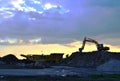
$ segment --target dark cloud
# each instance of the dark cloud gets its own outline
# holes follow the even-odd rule
[[[82,40],[84,36],[93,37],[97,38],[98,37],[102,35],[101,39],[116,38],[120,37],[118,36],[120,28],[120,22],[119,24],[120,18],[120,12],[119,5],[118,7],[119,1],[117,0],[113,1],[113,0],[104,0],[99,1],[95,0],[75,0],[74,3],[68,0],[66,0],[58,3],[61,5],[64,5],[62,6],[71,11],[69,13],[61,14],[58,12],[50,12],[52,11],[42,13],[42,14],[35,11],[26,12],[24,11],[16,11],[16,12],[13,17],[5,19],[2,19],[2,21],[0,25],[0,38],[6,38],[6,37],[19,39],[27,41],[33,39],[41,38],[41,42],[39,43],[58,43],[63,44],[72,42],[78,40]],[[116,4],[116,7],[112,7],[115,6]],[[117,44],[120,45],[120,43]],[[101,6],[104,5],[106,6]]]
[[[96,4],[96,6],[107,7],[113,7],[111,8],[116,7],[120,7],[120,0],[90,0],[92,1],[91,4],[95,6]]]

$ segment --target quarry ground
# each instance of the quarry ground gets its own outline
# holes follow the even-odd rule
[[[72,80],[77,81],[119,81],[120,77],[120,72],[104,72],[100,71],[102,72],[96,70],[95,68],[79,68],[64,66],[52,66],[51,68],[39,69],[0,69],[0,81],[74,81]]]
[[[21,68],[13,69],[14,65],[11,69],[10,67],[5,69],[4,66],[0,69],[0,81],[119,81],[120,79],[120,53],[109,52],[103,51],[97,52],[99,51],[94,51],[96,52],[86,52],[80,53],[82,52],[76,52],[71,55],[71,56],[66,59],[62,61],[62,63],[57,66],[50,66],[49,68],[39,69],[30,69]]]
[[[11,75],[15,76],[13,75],[20,76],[35,76],[44,75],[57,76],[61,76],[72,75],[85,76],[90,75],[93,74],[91,75],[96,74],[120,74],[120,72],[118,71],[113,71],[115,72],[111,71],[113,72],[107,71],[99,71],[95,69],[97,68],[78,68],[74,67],[62,66],[52,66],[51,68],[37,69],[0,69],[0,75]]]

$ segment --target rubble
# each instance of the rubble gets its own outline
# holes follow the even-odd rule
[[[96,68],[101,67],[102,69],[102,65],[103,65],[108,62],[112,60],[112,59],[120,61],[120,54],[119,52],[115,52],[101,51],[95,51],[91,52],[75,52],[71,54],[72,55],[64,59],[59,63],[54,64],[50,62],[33,61],[31,61],[26,59],[20,60],[16,58],[16,57],[12,55],[8,55],[2,58],[1,57],[1,61],[6,63],[6,65],[2,65],[1,63],[0,67],[1,66],[0,68],[17,68],[26,69],[24,68],[31,69],[41,69],[50,67],[54,65],[59,66],[61,65],[73,67],[84,68]],[[13,59],[10,59],[11,58]],[[104,69],[104,66],[103,67]]]
[[[91,68],[95,68],[111,60],[112,59],[120,60],[120,53],[113,52],[101,51],[94,51],[92,52],[76,52],[72,53],[72,55],[64,60],[63,65],[71,66],[76,67],[80,67]]]

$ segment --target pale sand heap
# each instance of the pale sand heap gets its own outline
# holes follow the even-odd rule
[[[117,71],[115,72],[120,72],[120,61],[118,60],[112,59],[114,60],[111,60],[97,67],[97,70],[100,71],[105,71],[112,72]]]

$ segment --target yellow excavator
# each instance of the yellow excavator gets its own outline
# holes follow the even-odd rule
[[[110,49],[109,47],[104,47],[103,44],[99,44],[96,40],[90,38],[86,38],[86,36],[83,41],[82,47],[80,48],[79,49],[80,52],[82,52],[85,46],[86,41],[87,42],[91,42],[96,44],[98,52],[99,51],[106,51]]]

